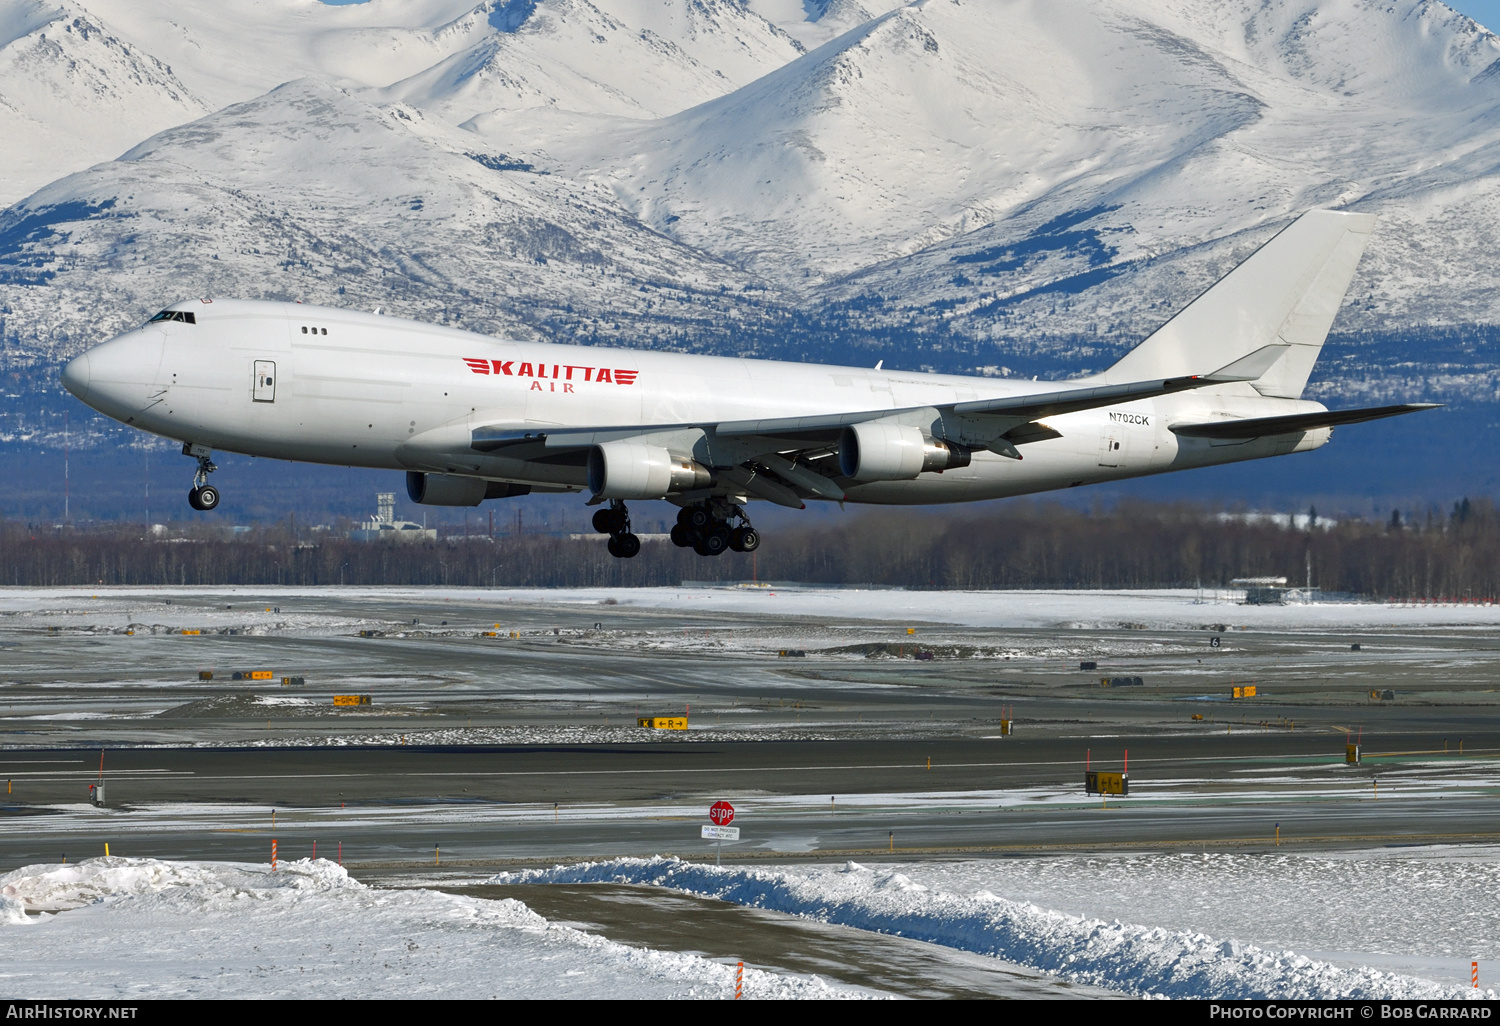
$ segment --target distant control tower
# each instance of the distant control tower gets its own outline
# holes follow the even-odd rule
[[[399,541],[436,541],[437,531],[409,521],[397,521],[395,517],[395,492],[377,493],[377,511],[374,518],[363,523],[361,529],[351,532],[350,537],[355,540],[368,541],[384,540]]]

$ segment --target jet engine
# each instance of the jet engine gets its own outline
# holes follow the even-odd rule
[[[972,460],[968,449],[925,435],[920,428],[877,422],[867,422],[848,426],[844,429],[839,449],[840,470],[845,476],[861,481],[910,480],[922,473],[968,466]]]
[[[530,486],[487,481],[482,479],[462,476],[407,472],[406,481],[408,495],[413,503],[438,506],[476,506],[486,499],[504,498],[528,494],[531,490]]]
[[[588,461],[588,482],[590,490],[596,497],[611,499],[659,499],[670,493],[682,492],[710,486],[714,480],[713,472],[688,457],[675,455],[665,448],[631,440],[618,440],[595,445],[590,451]]]

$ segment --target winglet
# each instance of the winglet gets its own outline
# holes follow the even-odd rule
[[[1282,343],[1274,343],[1260,348],[1205,376],[1204,380],[1216,383],[1244,382],[1258,380],[1279,360],[1284,356],[1291,347]]]

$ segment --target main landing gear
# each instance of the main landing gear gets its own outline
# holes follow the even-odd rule
[[[611,535],[607,546],[610,554],[618,558],[632,558],[640,552],[641,544],[639,537],[631,532],[628,508],[622,500],[612,500],[609,507],[597,510],[593,515],[592,524],[597,532]]]
[[[190,443],[184,443],[182,454],[195,457],[199,466],[194,477],[194,485],[188,496],[189,505],[194,509],[201,511],[213,511],[220,503],[220,494],[216,488],[207,483],[207,475],[218,468],[211,460],[211,450],[207,447]]]
[[[680,511],[670,536],[673,543],[681,547],[692,547],[699,555],[716,556],[728,549],[740,552],[753,552],[760,546],[760,537],[739,505],[719,500],[713,500],[702,504],[685,507]],[[739,519],[739,525],[731,528],[728,523],[729,519]]]

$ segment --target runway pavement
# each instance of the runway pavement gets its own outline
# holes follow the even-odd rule
[[[78,801],[98,775],[98,752],[55,749],[0,753],[0,767],[12,790],[4,809],[21,828],[0,836],[0,858],[14,865],[89,852],[114,837],[114,852],[167,857],[263,858],[271,836],[279,837],[283,852],[307,854],[312,840],[344,844],[348,859],[371,867],[423,862],[435,848],[447,849],[449,864],[503,865],[525,860],[705,852],[695,833],[713,799],[736,801],[745,839],[728,850],[736,858],[880,853],[884,849],[952,854],[1155,847],[1258,848],[1286,845],[1327,847],[1500,839],[1500,785],[1494,774],[1495,737],[1470,739],[1463,756],[1419,749],[1426,736],[1383,736],[1394,754],[1376,753],[1357,767],[1344,765],[1341,739],[1278,732],[1193,738],[1111,738],[1095,764],[1121,768],[1121,749],[1131,746],[1130,797],[1107,799],[1084,795],[1080,739],[933,739],[924,741],[784,742],[356,748],[128,749],[106,752],[106,805],[95,809]]]

